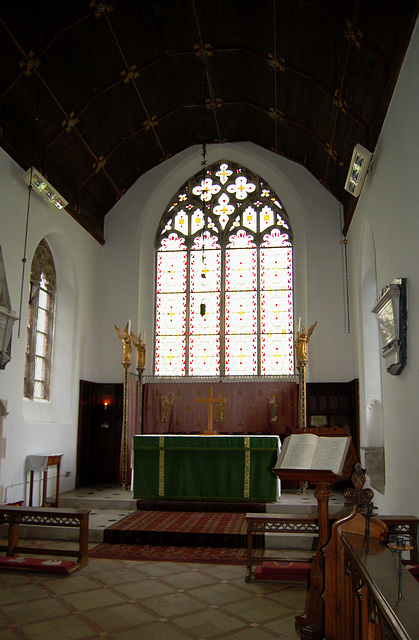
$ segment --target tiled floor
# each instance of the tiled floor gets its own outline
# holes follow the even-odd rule
[[[245,567],[163,562],[142,562],[90,559],[88,566],[67,578],[48,574],[0,571],[0,640],[89,640],[103,637],[112,640],[212,640],[228,638],[232,640],[266,640],[271,639],[296,640],[300,637],[295,628],[295,616],[303,612],[307,593],[305,583],[279,582],[265,583],[245,581]],[[63,494],[61,506],[91,508],[90,527],[95,533],[91,539],[90,547],[101,541],[104,528],[136,508],[130,493],[114,487],[94,487]],[[270,509],[281,511],[316,507],[316,499],[310,493],[299,498],[294,495],[284,495]],[[55,546],[55,541],[38,539],[24,542],[44,547],[47,556],[48,546]],[[74,548],[74,542],[67,541],[60,544]],[[339,496],[331,500],[339,507]],[[74,498],[80,502],[71,504]]]
[[[306,585],[299,583],[246,583],[244,579],[245,567],[162,562],[157,563],[91,559],[87,567],[68,577],[59,577],[49,574],[4,571],[0,572],[0,637],[4,640],[87,640],[104,637],[115,640],[212,640],[226,638],[237,640],[298,639],[295,629],[295,616],[303,611],[306,595]],[[49,543],[36,541],[47,548]]]

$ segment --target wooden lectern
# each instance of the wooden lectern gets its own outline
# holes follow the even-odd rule
[[[300,632],[301,640],[323,640],[325,624],[324,615],[324,603],[322,597],[324,586],[324,562],[322,548],[328,542],[330,534],[329,527],[329,500],[331,496],[331,486],[342,481],[349,480],[352,474],[353,466],[359,460],[351,440],[342,473],[338,475],[329,470],[319,469],[293,469],[276,467],[273,471],[281,479],[296,481],[303,481],[315,486],[315,495],[318,505],[318,525],[319,533],[318,546],[312,563],[310,587],[306,602],[305,613],[296,618],[296,627]]]

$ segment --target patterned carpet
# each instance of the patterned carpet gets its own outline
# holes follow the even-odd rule
[[[246,549],[242,548],[190,547],[155,545],[145,545],[113,544],[103,543],[89,551],[89,557],[94,558],[100,558],[124,560],[158,562],[164,561],[186,563],[198,563],[228,565],[246,565],[247,557]],[[262,559],[264,551],[262,549],[254,551],[254,555],[260,554]]]
[[[106,529],[104,533],[104,542],[111,544],[131,544],[176,546],[187,547],[192,546],[207,547],[247,548],[245,513],[197,512],[165,511],[137,511]]]
[[[137,509],[151,511],[180,511],[185,512],[189,511],[200,512],[221,512],[226,513],[235,512],[248,513],[246,512],[258,513],[262,513],[266,512],[266,503],[239,501],[207,501],[185,500],[146,499],[137,499]]]
[[[161,511],[149,511],[145,510],[133,513],[107,528],[104,533],[104,542],[90,551],[89,556],[93,558],[104,558],[126,560],[166,561],[217,564],[245,565],[247,557],[247,543],[245,513]],[[259,544],[263,547],[263,536],[257,536]],[[259,552],[263,557],[263,548]]]

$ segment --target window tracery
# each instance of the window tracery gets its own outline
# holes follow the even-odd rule
[[[156,255],[155,376],[183,376],[294,375],[293,318],[293,260],[292,233],[287,215],[278,197],[264,180],[237,164],[221,160],[188,180],[171,200],[162,218],[156,237]]]

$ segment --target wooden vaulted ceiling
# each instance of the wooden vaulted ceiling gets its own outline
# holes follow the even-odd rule
[[[184,149],[202,143],[250,141],[305,166],[343,205],[345,230],[349,225],[356,200],[343,189],[354,146],[359,142],[373,152],[418,14],[418,0],[217,0],[43,0],[39,3],[26,0],[0,3],[0,144],[24,170],[34,165],[68,201],[67,211],[100,242],[104,242],[104,216],[143,173]]]

